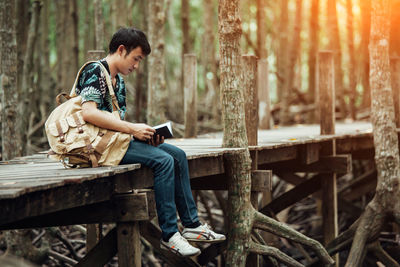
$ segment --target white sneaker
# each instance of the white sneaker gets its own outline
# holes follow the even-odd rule
[[[208,225],[204,223],[204,225],[199,226],[196,228],[185,228],[182,233],[182,235],[186,240],[190,241],[199,242],[216,243],[224,241],[226,239],[225,235],[216,233],[210,229]]]
[[[190,256],[196,256],[200,254],[201,253],[200,249],[196,248],[189,244],[187,240],[181,236],[180,232],[176,232],[169,240],[170,241],[166,242],[163,240],[161,240],[161,249],[169,250],[170,251],[178,255],[179,256],[185,257]]]

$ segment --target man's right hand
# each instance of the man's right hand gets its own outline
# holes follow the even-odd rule
[[[136,139],[143,141],[148,141],[152,139],[155,132],[155,131],[153,128],[146,124],[142,123],[130,123],[131,133]]]

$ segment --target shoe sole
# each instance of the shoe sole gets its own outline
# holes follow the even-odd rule
[[[184,255],[179,252],[175,250],[170,248],[162,243],[161,244],[161,249],[169,251],[174,254],[178,256],[183,258],[186,257],[190,257],[197,256],[201,254],[201,251],[198,251],[198,252],[194,254]]]
[[[218,243],[222,242],[226,240],[226,238],[222,239],[213,239],[209,240],[203,239],[195,239],[185,238],[186,240],[190,242],[205,243]]]

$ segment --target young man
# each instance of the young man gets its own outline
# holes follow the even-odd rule
[[[134,138],[130,142],[129,147],[120,164],[140,163],[152,168],[154,175],[154,188],[158,219],[162,232],[161,248],[169,250],[181,256],[191,256],[200,254],[200,250],[190,245],[187,241],[210,242],[219,242],[225,240],[225,236],[214,232],[206,225],[202,225],[199,221],[196,207],[192,196],[189,179],[188,164],[185,152],[174,146],[166,143],[158,137],[153,140],[155,129],[143,123],[133,123],[116,119],[111,113],[108,115],[98,110],[104,110],[112,112],[112,102],[107,87],[105,78],[97,62],[86,66],[79,79],[76,92],[82,96],[82,113],[84,120],[100,127],[131,134]],[[134,28],[121,28],[113,36],[109,46],[109,54],[99,62],[104,65],[109,72],[120,109],[120,115],[123,120],[126,111],[125,92],[125,85],[120,74],[127,75],[137,69],[142,59],[151,52],[150,46],[144,33]],[[176,212],[177,210],[184,227],[182,235],[178,232]]]

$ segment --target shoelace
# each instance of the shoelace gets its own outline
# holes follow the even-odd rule
[[[180,236],[179,236],[177,240],[172,240],[173,246],[176,248],[179,242],[180,241],[184,243],[185,248],[191,248],[191,246],[184,237]]]

